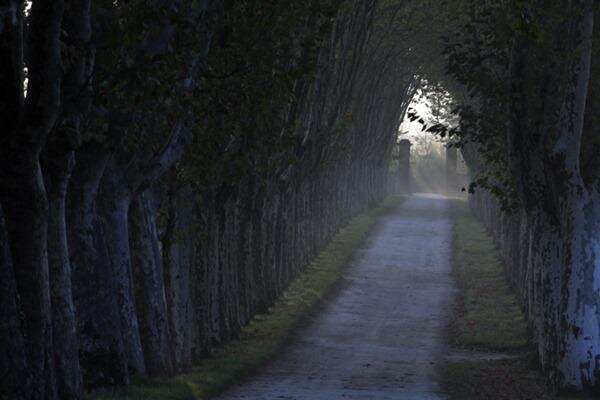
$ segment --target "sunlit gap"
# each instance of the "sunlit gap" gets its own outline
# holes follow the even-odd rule
[[[450,172],[450,178],[448,174],[447,155],[447,140],[425,131],[422,122],[409,120],[408,113],[400,126],[398,140],[406,139],[411,142],[411,183],[413,192],[422,193],[431,193],[455,196],[460,195],[467,181],[467,170],[465,162],[458,151],[456,173]],[[443,123],[449,126],[455,126],[457,122],[455,117],[452,113],[452,99],[450,94],[445,91],[421,89],[414,96],[408,109],[413,110],[429,124]]]

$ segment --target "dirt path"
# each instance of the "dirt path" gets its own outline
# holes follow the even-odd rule
[[[443,361],[448,352],[444,339],[444,330],[452,308],[452,300],[455,290],[450,274],[450,251],[451,223],[447,214],[448,203],[444,198],[431,195],[415,195],[407,200],[396,212],[386,217],[375,231],[347,274],[345,286],[324,310],[297,334],[297,338],[275,361],[256,376],[225,394],[220,400],[246,399],[251,400],[283,399],[287,400],[430,399],[445,399],[438,393],[436,363]]]

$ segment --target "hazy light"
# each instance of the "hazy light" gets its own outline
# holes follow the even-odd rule
[[[419,152],[423,146],[429,147],[434,144],[440,154],[443,149],[443,145],[441,142],[440,138],[430,133],[423,131],[423,125],[417,121],[412,122],[407,116],[401,124],[399,134],[401,139],[409,139],[413,144],[413,152]],[[432,107],[429,101],[421,96],[418,92],[409,106],[409,109],[414,109],[417,113],[426,120],[432,119]]]
[[[422,192],[437,193],[444,193],[445,189],[445,145],[439,137],[431,133],[423,132],[423,125],[417,121],[412,122],[406,117],[400,127],[399,135],[399,139],[408,139],[412,143],[411,152],[411,173],[414,180],[415,190]],[[427,122],[434,120],[433,106],[421,93],[417,93],[410,104],[409,108],[414,110],[421,117]]]

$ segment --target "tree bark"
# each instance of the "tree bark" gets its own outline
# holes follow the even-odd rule
[[[3,208],[13,262],[14,274],[22,312],[25,316],[22,326],[25,337],[27,364],[31,372],[30,389],[30,399],[56,399],[56,389],[53,365],[51,319],[47,249],[48,204],[39,162],[39,157],[47,136],[57,118],[60,102],[60,36],[63,7],[63,1],[37,1],[31,6],[28,35],[31,53],[28,65],[28,79],[27,96],[23,102],[23,17],[19,2],[11,2],[1,24],[7,28],[0,33],[0,57],[10,61],[3,65],[0,77],[2,86],[7,88],[6,96],[2,96],[2,125],[8,129],[0,144],[0,155],[3,178],[0,182],[0,200]]]
[[[600,251],[600,195],[574,200],[570,203],[561,237],[564,243],[559,310],[560,319],[559,328],[559,363],[558,368],[560,372],[559,386],[569,388],[594,390],[600,393],[600,261],[597,256]]]
[[[82,381],[78,350],[78,340],[76,332],[75,315],[72,293],[71,269],[67,239],[66,216],[66,196],[68,183],[74,164],[74,151],[68,148],[69,144],[59,143],[59,139],[50,143],[45,155],[44,169],[49,205],[48,234],[48,250],[52,313],[52,328],[54,333],[53,342],[58,392],[60,399],[79,399],[82,395]]]
[[[79,351],[72,291],[72,274],[67,239],[66,216],[66,197],[68,184],[74,165],[74,151],[81,141],[81,120],[88,112],[90,103],[89,76],[93,67],[93,53],[89,43],[91,35],[90,10],[90,0],[70,1],[65,8],[63,20],[63,35],[62,42],[74,53],[66,62],[62,85],[62,108],[57,127],[52,131],[43,155],[43,172],[48,193],[49,205],[49,221],[48,242],[53,328],[54,354],[57,371],[58,394],[61,399],[78,399],[82,397],[82,379],[79,358]]]
[[[191,279],[196,255],[195,242],[197,233],[194,227],[194,207],[193,192],[188,188],[177,188],[176,178],[172,176],[171,178],[167,208],[168,216],[166,231],[163,239],[165,275],[165,287],[166,291],[171,345],[175,370],[181,372],[191,369],[192,357],[192,331],[194,323],[192,313]]]
[[[19,308],[16,284],[7,234],[5,227],[3,213],[0,207],[0,398],[13,399],[26,399],[31,396],[30,373],[26,361],[23,333],[21,326],[21,321],[19,317],[21,313]]]
[[[33,398],[46,399],[56,398],[52,348],[52,332],[47,247],[48,204],[37,153],[33,154],[26,147],[18,159],[13,159],[9,167],[5,164],[3,170],[6,175],[2,183],[1,201],[5,215],[19,297],[25,317],[23,326],[26,333],[26,348],[28,352],[28,364],[32,373]]]
[[[135,306],[129,237],[129,231],[128,216],[131,203],[131,193],[123,182],[123,173],[116,164],[114,160],[110,160],[102,178],[102,185],[100,193],[100,210],[102,218],[102,231],[105,238],[116,298],[118,308],[123,341],[128,362],[128,368],[131,374],[144,375],[146,371],[140,335],[138,318]]]
[[[68,213],[67,218],[69,247],[72,270],[73,299],[75,303],[80,360],[86,386],[90,388],[109,385],[125,385],[129,383],[129,375],[124,345],[121,334],[119,314],[114,292],[113,276],[110,270],[106,242],[96,207],[96,203],[100,181],[106,165],[108,154],[100,144],[90,142],[76,152],[77,167],[69,183],[67,206]]]
[[[133,202],[130,214],[130,221],[131,233],[130,237],[136,303],[140,325],[141,339],[147,371],[154,376],[171,374],[173,370],[173,363],[171,357],[169,330],[164,278],[155,216],[156,212],[152,189],[148,189],[137,196]]]

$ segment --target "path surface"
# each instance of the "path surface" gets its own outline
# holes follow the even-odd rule
[[[447,214],[448,202],[442,197],[431,195],[416,195],[411,197],[393,214],[386,216],[376,229],[348,272],[343,289],[307,326],[299,331],[296,340],[272,363],[257,375],[226,393],[220,400],[244,399],[249,400],[357,400],[361,399],[396,400],[445,399],[438,390],[436,363],[443,361],[448,352],[444,340],[444,331],[451,312],[455,287],[449,271],[451,223]]]

